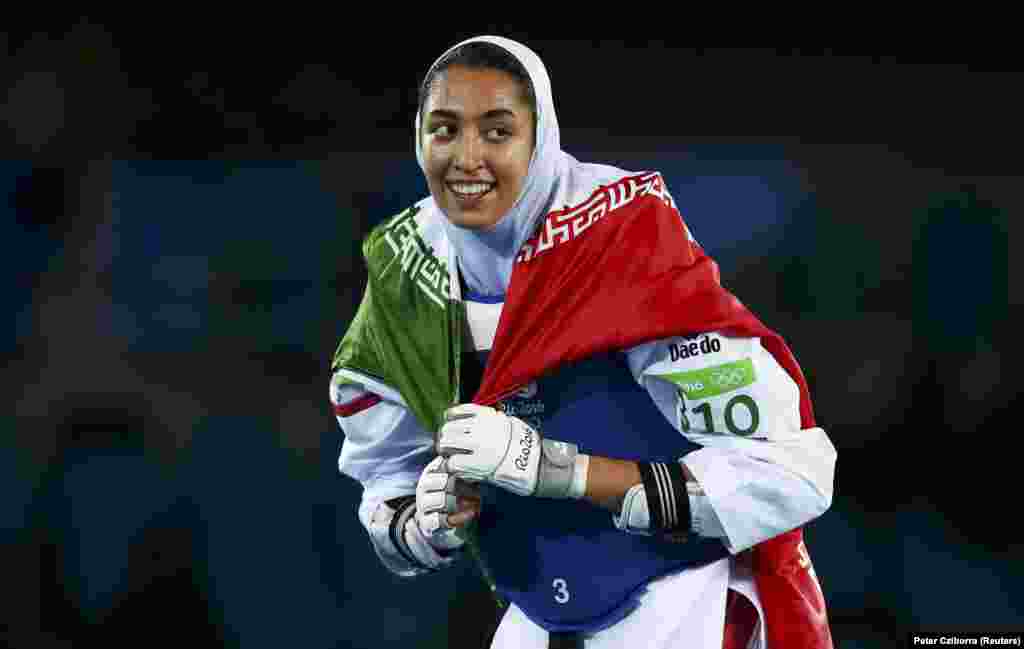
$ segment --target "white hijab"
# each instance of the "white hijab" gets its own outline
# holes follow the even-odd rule
[[[535,146],[521,192],[513,206],[491,228],[476,230],[456,226],[442,213],[442,219],[449,240],[454,248],[463,277],[471,291],[488,296],[503,295],[508,287],[514,261],[522,245],[534,232],[541,217],[549,211],[560,182],[568,172],[571,158],[561,150],[559,125],[555,111],[550,81],[544,65],[534,52],[520,43],[502,37],[484,36],[464,41],[452,47],[434,62],[425,78],[429,77],[439,62],[451,51],[467,43],[484,42],[496,45],[506,50],[523,65],[532,82],[536,99],[537,118]],[[426,174],[420,140],[421,116],[418,110],[415,122],[415,147],[418,162]]]

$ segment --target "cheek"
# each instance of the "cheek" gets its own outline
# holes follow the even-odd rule
[[[514,175],[519,186],[525,183],[526,177],[528,173],[531,158],[533,150],[532,146],[524,146],[516,151],[509,163],[509,167]]]
[[[439,151],[434,147],[425,147],[423,150],[423,159],[428,182],[439,182],[439,178],[443,177],[447,169],[447,158]]]

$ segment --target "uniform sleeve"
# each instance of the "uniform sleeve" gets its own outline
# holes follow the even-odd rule
[[[340,472],[358,481],[364,489],[364,500],[385,500],[415,493],[415,486],[421,472],[434,455],[432,435],[423,429],[396,392],[384,385],[348,370],[337,370],[331,380],[331,400],[338,423],[344,435],[338,462]]]
[[[342,369],[334,373],[330,385],[330,400],[344,437],[338,461],[339,471],[359,482],[363,488],[358,517],[368,533],[378,556],[388,569],[399,576],[416,576],[450,564],[451,560],[437,554],[419,534],[411,517],[415,509],[416,484],[423,469],[434,456],[432,436],[422,428],[396,392],[370,378]]]
[[[730,338],[712,332],[702,335],[661,340],[630,349],[627,355],[633,375],[648,391],[660,411],[687,438],[702,447],[681,459],[701,486],[702,495],[690,497],[694,531],[699,534],[720,537],[733,554],[802,525],[824,513],[831,506],[836,450],[822,428],[801,429],[799,387],[757,338]]]

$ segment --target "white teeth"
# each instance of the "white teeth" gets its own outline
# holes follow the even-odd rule
[[[449,185],[455,193],[466,195],[475,195],[485,193],[491,189],[491,185],[486,183],[453,183]]]

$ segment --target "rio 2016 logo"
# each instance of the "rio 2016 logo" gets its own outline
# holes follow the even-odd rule
[[[526,471],[528,467],[529,459],[533,444],[533,432],[527,428],[523,430],[520,442],[520,455],[514,461],[515,466],[521,471]]]

